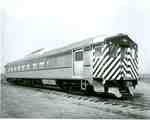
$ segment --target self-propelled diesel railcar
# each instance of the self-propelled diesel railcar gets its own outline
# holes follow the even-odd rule
[[[95,92],[101,92],[114,94],[117,97],[121,97],[124,95],[134,95],[134,90],[138,82],[139,75],[138,72],[138,54],[137,56],[138,47],[136,43],[126,34],[119,34],[112,36],[98,36],[87,39],[56,49],[49,51],[43,52],[42,54],[38,54],[41,50],[34,52],[27,56],[22,59],[9,63],[5,65],[7,81],[14,82],[24,83],[32,85],[40,84],[41,85],[54,83],[62,89],[67,90],[74,88],[78,88],[78,89],[90,92],[94,91]]]

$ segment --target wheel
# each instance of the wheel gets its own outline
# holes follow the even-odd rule
[[[63,82],[58,80],[56,80],[56,85],[62,89],[63,89]]]
[[[104,93],[107,94],[108,92],[108,86],[104,85]]]
[[[87,95],[91,95],[95,93],[94,92],[93,86],[89,85],[87,87],[86,85],[86,90],[83,92]]]
[[[88,93],[93,93],[94,91],[93,86],[89,85],[88,84],[87,89]]]
[[[33,87],[43,87],[43,84],[41,79],[36,79],[34,80],[33,78],[32,83]]]

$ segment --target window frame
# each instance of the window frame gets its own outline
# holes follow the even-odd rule
[[[101,57],[103,54],[103,46],[101,45],[97,46],[95,46],[95,57]],[[101,48],[101,51],[98,53],[99,50],[97,51],[98,48]]]
[[[117,51],[118,47],[116,45],[112,44],[110,45],[109,46],[109,53],[110,57],[114,57],[113,58],[117,57]]]
[[[84,59],[84,51],[82,49],[80,50],[75,51],[74,56],[74,61],[83,61]],[[81,55],[77,57],[78,52],[79,53],[83,53],[78,55]]]

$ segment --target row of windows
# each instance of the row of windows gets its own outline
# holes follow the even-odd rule
[[[112,57],[117,57],[118,53],[118,47],[111,45],[109,48],[109,55]],[[95,47],[95,56],[97,57],[102,56],[103,52],[102,50],[103,46],[99,46]],[[131,55],[133,58],[134,59],[137,57],[136,52],[136,50],[132,48],[130,48],[130,51]],[[122,55],[123,56],[125,56],[127,52],[127,48],[123,48],[125,49],[121,48],[122,50],[121,49]]]
[[[38,62],[34,63],[22,64],[18,65],[14,65],[10,66],[7,68],[7,72],[16,72],[21,71],[32,70],[41,69],[47,67],[59,67],[57,66],[61,67],[68,66],[72,66],[72,55],[70,54],[68,55],[62,56],[50,58],[51,59],[44,60],[37,63]],[[83,59],[83,51],[79,51],[75,52],[75,61],[82,61]]]
[[[137,55],[136,57],[136,50],[132,48],[121,48],[121,56],[124,57],[127,55],[127,49],[130,49],[130,51],[129,51],[133,59],[136,59]],[[111,57],[117,57],[118,55],[118,48],[115,46],[111,46],[109,49],[109,53]]]
[[[36,69],[44,67],[45,66],[40,64],[42,63],[37,64],[39,63],[34,63],[32,64],[17,65],[13,65],[7,68],[7,72],[12,72],[23,71],[27,70]]]
[[[68,56],[70,55],[65,55],[67,56],[55,57],[51,58],[46,60],[46,59],[41,61],[32,63],[24,64],[16,65],[12,65],[8,67],[6,67],[7,72],[16,72],[23,71],[32,70],[36,70],[48,67],[54,68],[55,67],[64,67],[72,65],[71,60],[69,59],[73,59]]]

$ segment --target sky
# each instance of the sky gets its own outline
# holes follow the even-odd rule
[[[41,48],[45,48],[49,50],[63,46],[68,44],[74,42],[90,37],[103,34],[122,33],[126,33],[138,44],[139,48],[139,63],[140,73],[150,73],[150,63],[149,65],[150,57],[150,53],[149,55],[150,47],[149,48],[150,40],[149,31],[150,25],[150,13],[149,15],[150,8],[150,4],[149,0],[0,0],[0,23],[1,55],[0,59],[1,63],[1,67],[8,62],[21,58],[33,51]]]

